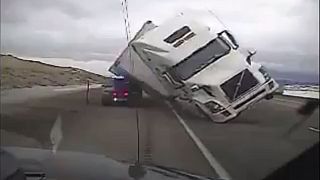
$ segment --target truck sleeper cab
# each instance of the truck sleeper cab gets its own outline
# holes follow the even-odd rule
[[[215,122],[225,122],[235,117],[242,111],[261,99],[271,94],[278,88],[278,84],[271,78],[263,67],[256,63],[248,63],[244,54],[240,53],[238,45],[231,33],[224,29],[220,30],[209,27],[204,24],[200,24],[195,21],[180,16],[166,22],[160,26],[149,31],[132,43],[132,45],[143,61],[159,78],[166,79],[173,89],[181,94],[176,98],[187,97],[191,99],[193,104],[203,113]]]

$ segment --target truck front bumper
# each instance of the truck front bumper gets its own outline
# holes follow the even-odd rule
[[[202,104],[198,104],[199,108],[212,120],[215,122],[222,123],[226,122],[238,116],[241,112],[245,110],[267,96],[269,94],[271,94],[280,86],[272,79],[262,85],[258,88],[245,95],[243,98],[239,99],[231,104],[231,105],[224,110],[220,112],[212,114],[211,111]]]

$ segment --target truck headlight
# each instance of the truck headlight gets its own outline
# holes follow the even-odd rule
[[[224,107],[217,103],[213,101],[212,101],[205,103],[205,105],[212,113],[216,113],[221,111],[225,109]]]
[[[191,91],[194,92],[199,90],[201,88],[199,86],[195,84],[196,85],[192,85],[191,87]]]
[[[259,71],[264,77],[266,81],[269,81],[271,78],[266,69],[264,66],[261,66],[259,69]]]
[[[275,86],[273,81],[272,81],[268,83],[269,89],[273,89],[274,87]]]

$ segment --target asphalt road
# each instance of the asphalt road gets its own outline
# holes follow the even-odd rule
[[[233,179],[248,180],[257,180],[263,178],[291,160],[319,141],[319,133],[310,130],[309,127],[315,127],[319,129],[319,108],[311,116],[305,116],[297,114],[297,110],[305,103],[305,99],[289,97],[277,96],[274,99],[269,101],[265,100],[261,101],[248,110],[243,112],[240,116],[226,124],[220,124],[208,123],[208,121],[193,117],[180,113],[182,117],[211,153],[216,159],[220,163]]]
[[[50,137],[50,131],[57,118],[61,117],[63,139],[58,150],[64,150],[79,151],[102,154],[117,160],[133,163],[137,158],[137,118],[139,118],[140,138],[140,161],[145,164],[154,164],[172,167],[208,176],[217,176],[217,172],[212,169],[210,165],[170,108],[162,102],[147,98],[143,100],[142,106],[138,107],[113,106],[103,107],[100,102],[101,90],[97,89],[90,91],[90,103],[86,106],[85,93],[81,88],[76,91],[68,89],[52,95],[51,90],[37,90],[29,95],[23,91],[16,93],[9,92],[1,95],[1,145],[46,148],[51,148]],[[319,109],[312,116],[304,116],[296,114],[296,109],[305,103],[303,99],[278,96],[272,101],[262,101],[233,120],[225,124],[215,124],[210,121],[192,116],[185,112],[177,112],[203,144],[223,167],[233,179],[243,180],[248,179],[261,179],[314,144],[319,142],[319,134],[308,129],[310,126],[319,127]],[[24,95],[29,97],[19,101]]]
[[[56,119],[60,116],[62,121],[62,129],[63,139],[58,150],[79,151],[99,154],[103,154],[113,159],[126,162],[133,163],[137,160],[137,113],[139,118],[140,138],[140,161],[144,164],[152,164],[175,168],[192,172],[197,174],[209,176],[215,176],[210,166],[184,130],[177,121],[175,116],[164,103],[153,100],[147,98],[143,100],[142,106],[137,108],[120,106],[111,106],[105,107],[101,105],[101,89],[90,90],[89,105],[86,105],[85,95],[85,91],[66,91],[55,96],[47,96],[48,89],[44,90],[35,90],[42,94],[41,98],[30,98],[26,101],[19,102],[14,97],[12,101],[7,101],[1,104],[1,145],[44,148],[48,149],[52,147],[50,142],[50,131]]]

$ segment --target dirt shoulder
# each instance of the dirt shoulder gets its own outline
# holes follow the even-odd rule
[[[61,67],[43,63],[38,61],[26,60],[15,57],[11,55],[1,55],[1,90],[5,89],[20,88],[24,88],[36,86],[56,86],[77,85],[86,84],[87,80],[94,84],[100,84],[104,83],[106,78],[104,76],[92,73],[81,69],[70,67]]]

